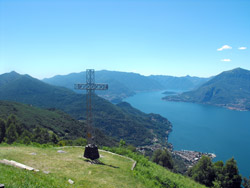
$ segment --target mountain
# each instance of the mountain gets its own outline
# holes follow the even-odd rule
[[[157,143],[164,145],[172,126],[166,119],[156,115],[142,113],[132,114],[127,111],[136,111],[137,110],[127,104],[114,105],[106,100],[97,96],[93,96],[93,100],[94,126],[103,131],[107,135],[119,139],[123,139],[127,142],[136,146],[147,145],[151,145]],[[68,89],[61,87],[49,85],[28,75],[20,75],[15,72],[0,75],[0,80],[3,80],[0,89],[0,100],[5,100],[14,101],[44,108],[55,108],[64,111],[76,119],[85,121],[86,102],[86,96],[82,94],[78,94]],[[161,126],[161,131],[157,130]]]
[[[44,128],[51,131],[57,135],[62,139],[69,139],[73,140],[86,135],[86,131],[87,129],[85,124],[78,121],[73,118],[67,114],[59,110],[53,109],[49,109],[49,110],[31,106],[32,105],[23,104],[15,102],[7,101],[0,101],[0,118],[5,120],[11,115],[15,115],[21,124],[23,129],[31,132],[37,127]],[[110,146],[114,145],[118,142],[107,136],[101,131],[99,129],[95,129],[96,137],[96,142],[100,145]]]
[[[123,72],[102,70],[103,71],[96,71],[96,83],[109,83],[109,90],[97,92],[97,94],[115,103],[119,102],[126,97],[134,95],[137,92],[149,91],[170,90],[189,90],[193,89],[197,87],[208,80],[210,78],[189,77],[191,76],[182,77],[164,76],[144,76],[139,74]],[[74,83],[86,83],[86,72],[81,72],[79,73],[73,73],[66,75],[60,75],[49,78],[43,79],[43,81],[52,85],[61,86],[65,87],[79,93],[83,93],[83,91],[74,90]]]
[[[110,88],[106,91],[101,91],[96,93],[102,96],[111,101],[117,102],[126,97],[133,95],[137,92],[146,91],[158,90],[162,90],[163,88],[160,83],[145,76],[139,75],[141,74],[123,72],[111,71],[101,70],[103,71],[95,71],[95,79],[96,83],[108,83]],[[68,75],[63,76],[59,75],[51,78],[43,79],[43,81],[52,85],[61,86],[65,87],[79,93],[83,93],[85,91],[78,91],[74,90],[74,84],[79,83],[86,83],[86,72],[81,72],[79,73],[72,73]]]
[[[223,72],[207,82],[194,91],[187,92],[177,95],[167,96],[163,98],[164,100],[175,101],[193,102],[197,103],[208,104],[225,107],[230,109],[243,110],[250,110],[250,71],[241,68],[237,68],[232,70]]]
[[[166,76],[162,75],[152,75],[148,77],[158,82],[167,90],[178,90],[183,91],[192,90],[197,88],[201,85],[209,80],[211,78],[204,78],[187,76],[183,77]]]

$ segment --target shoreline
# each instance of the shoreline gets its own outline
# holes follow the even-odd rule
[[[198,104],[207,105],[219,107],[224,108],[229,110],[240,111],[244,112],[245,111],[250,111],[250,110],[244,109],[246,108],[236,107],[235,106],[228,104],[215,104],[205,103],[195,102],[183,100],[179,100],[165,99],[163,96],[162,100],[165,101],[176,102],[180,102],[191,103]],[[229,105],[231,106],[228,106]]]
[[[172,154],[178,158],[178,157],[181,158],[187,168],[191,168],[192,167],[200,160],[203,155],[210,157],[212,159],[216,158],[216,154],[213,153],[203,152],[188,150],[181,150],[179,151],[175,150],[177,151],[172,151]]]

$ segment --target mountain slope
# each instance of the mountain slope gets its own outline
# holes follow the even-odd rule
[[[245,110],[250,110],[250,71],[238,68],[232,70],[223,72],[201,86],[197,89],[193,91],[187,92],[177,95],[171,96],[167,96],[163,98],[164,100],[177,101],[193,102],[205,104],[209,104],[219,106],[225,107],[230,109]]]
[[[37,127],[45,128],[53,132],[61,138],[64,139],[71,139],[73,140],[79,137],[84,137],[86,134],[86,125],[74,119],[67,114],[61,111],[53,109],[48,110],[35,107],[25,104],[15,102],[5,101],[0,101],[0,118],[4,119],[6,120],[11,114],[16,116],[18,120],[21,124],[24,129],[31,131]],[[104,133],[97,129],[95,129],[96,136],[96,140],[99,145],[111,146],[116,144],[116,141],[115,141],[104,134]]]
[[[201,85],[209,80],[211,78],[203,78],[187,76],[183,77],[166,76],[162,75],[152,75],[149,77],[157,81],[167,90],[179,90],[183,91],[192,90],[197,88]]]
[[[94,95],[93,113],[94,111],[94,125],[102,130],[109,136],[126,140],[128,143],[136,145],[150,145],[156,142],[162,144],[166,144],[166,139],[171,128],[171,124],[167,121],[161,121],[157,119],[144,118],[148,115],[143,113],[135,117],[123,110],[125,109],[115,105],[114,105],[100,97]],[[54,108],[59,109],[69,114],[73,117],[79,120],[85,120],[86,100],[86,95],[78,94],[68,89],[50,85],[26,75],[20,75],[13,72],[8,74],[0,75],[0,80],[9,80],[5,77],[16,77],[0,87],[0,100],[10,100],[44,108]],[[159,133],[157,125],[162,127],[162,131]],[[144,125],[153,125],[149,128]],[[157,138],[157,141],[154,139]]]
[[[96,71],[95,74],[96,79],[96,83],[108,83],[109,85],[109,90],[107,91],[101,91],[96,93],[102,96],[103,96],[107,99],[112,101],[116,101],[132,95],[139,91],[143,91],[160,90],[164,88],[156,81],[144,76],[138,74],[132,73],[121,72],[113,71],[108,71],[104,70],[102,71]],[[74,84],[79,83],[85,83],[86,81],[86,72],[82,72],[78,73],[74,73],[67,75],[61,76],[57,76],[50,78],[44,79],[43,81],[50,84],[58,86],[62,86],[72,90],[74,89]],[[75,92],[79,92],[83,93],[81,91],[77,91]]]

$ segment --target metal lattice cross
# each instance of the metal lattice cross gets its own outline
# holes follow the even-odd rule
[[[90,130],[92,127],[92,94],[93,94],[95,90],[107,90],[108,88],[108,84],[96,84],[95,81],[95,73],[94,69],[87,69],[86,72],[86,83],[84,84],[75,84],[75,89],[82,90],[86,90],[87,93],[86,98],[86,117],[88,129],[87,138],[88,136],[88,141],[90,144],[91,140],[92,136],[93,136]]]

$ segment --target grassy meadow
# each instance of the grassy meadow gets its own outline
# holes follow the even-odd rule
[[[205,186],[199,184],[187,177],[172,172],[150,161],[141,155],[132,152],[124,148],[104,148],[104,149],[130,157],[137,161],[137,165],[132,172],[131,168],[134,162],[130,159],[118,155],[114,155],[106,151],[100,150],[100,164],[92,164],[87,160],[82,157],[84,151],[84,147],[65,147],[61,148],[49,146],[51,147],[44,147],[17,145],[12,145],[2,144],[0,147],[0,160],[4,159],[17,161],[18,162],[32,167],[41,171],[36,172],[20,169],[2,164],[0,164],[0,184],[5,184],[6,187],[11,188],[20,188],[18,187],[33,188],[40,187],[44,188],[57,187],[96,188],[98,187],[103,188],[155,188],[160,187],[183,188],[205,188]],[[74,180],[74,184],[69,184],[68,179]],[[58,153],[59,149],[65,152],[63,153]]]
[[[80,147],[56,148],[43,148],[27,146],[0,146],[0,159],[14,160],[40,170],[40,172],[32,172],[0,164],[0,183],[4,183],[6,187],[105,187],[109,188],[114,187],[146,187],[135,178],[131,169],[133,163],[131,160],[102,151],[99,152],[101,156],[100,161],[104,164],[91,164],[82,157],[84,149]],[[75,183],[72,185],[68,183],[69,178]],[[58,153],[57,150],[62,150],[67,153]],[[49,172],[49,174],[46,174],[42,171]]]

